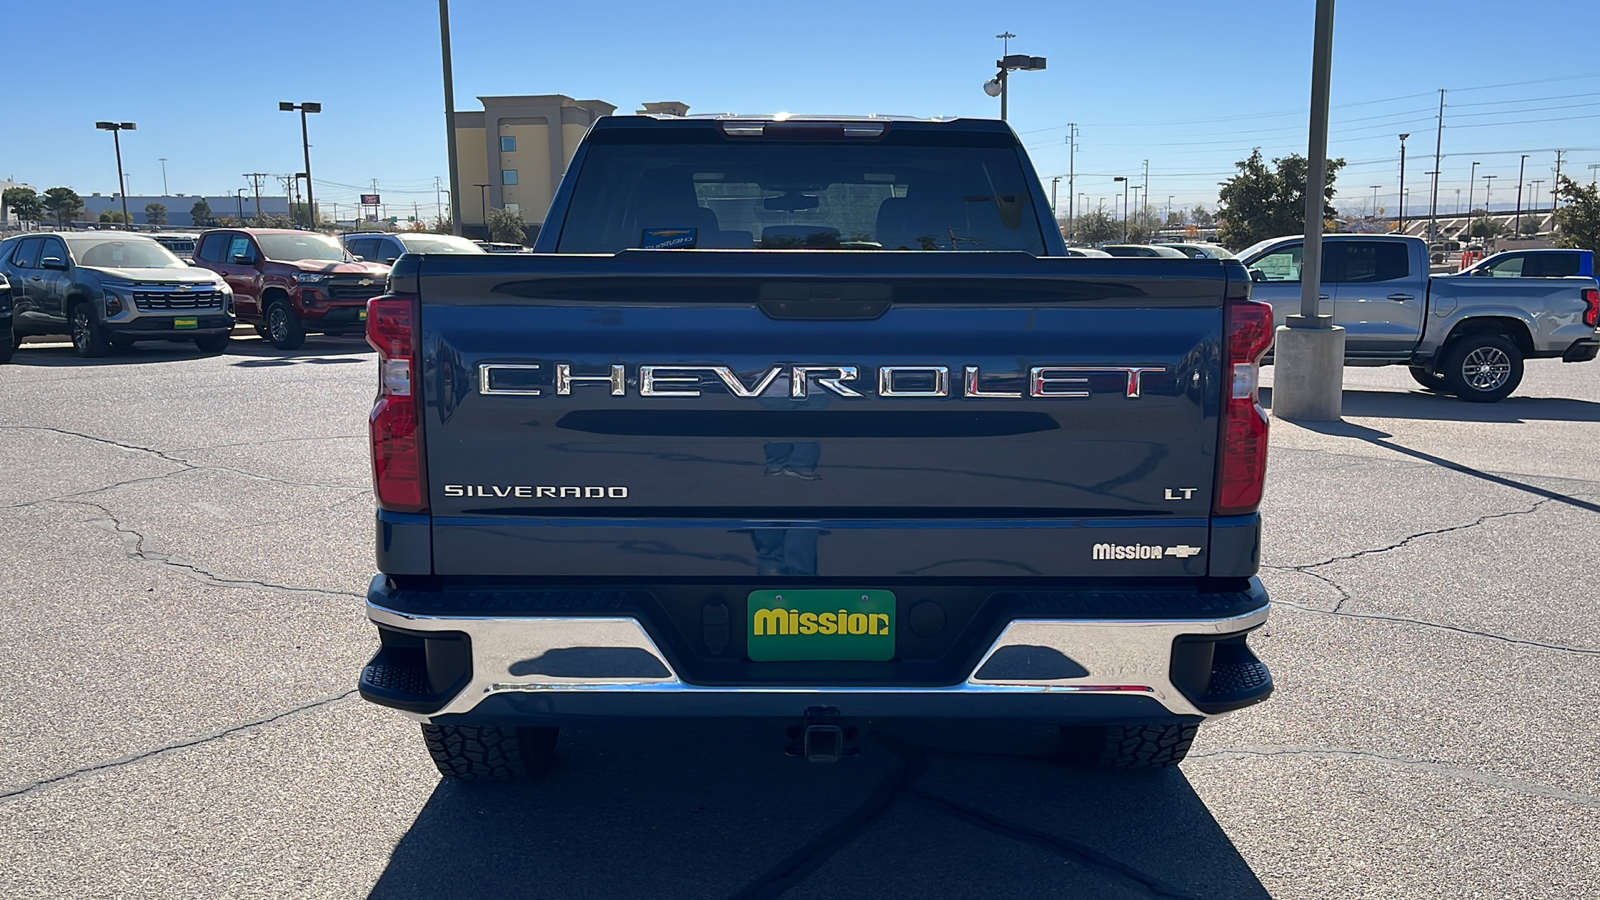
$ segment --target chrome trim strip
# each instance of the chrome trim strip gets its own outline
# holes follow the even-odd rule
[[[797,694],[818,693],[874,695],[1007,694],[1081,693],[1086,694],[1135,694],[1152,697],[1175,715],[1203,716],[1169,680],[1172,640],[1183,634],[1233,634],[1254,628],[1266,622],[1270,605],[1235,617],[1198,620],[1085,620],[1033,619],[1012,621],[962,684],[941,687],[803,686],[761,685],[731,687],[694,685],[683,682],[635,617],[442,617],[401,612],[368,602],[367,613],[372,622],[414,631],[460,631],[470,636],[473,658],[473,677],[466,687],[433,716],[467,713],[490,695],[509,692],[597,692],[733,694]],[[538,675],[512,676],[514,668],[554,651],[595,648],[638,650],[660,662],[664,675],[613,677]],[[996,652],[1011,646],[1047,647],[1059,651],[1089,671],[1078,678],[1011,680],[980,679],[977,674]],[[407,713],[425,722],[431,716]]]

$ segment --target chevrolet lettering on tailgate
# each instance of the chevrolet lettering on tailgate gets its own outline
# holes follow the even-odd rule
[[[1027,369],[1026,384],[999,385],[1000,378],[986,377],[977,364],[960,367],[960,389],[952,389],[952,367],[943,365],[878,366],[875,379],[862,377],[873,368],[854,365],[771,365],[751,382],[726,365],[700,366],[647,364],[636,366],[631,374],[624,364],[613,364],[604,372],[575,373],[572,362],[539,362],[535,363],[480,363],[478,393],[485,395],[520,396],[572,395],[576,386],[590,384],[607,389],[611,396],[626,396],[630,384],[641,397],[699,397],[707,385],[719,385],[735,397],[757,398],[769,395],[781,376],[787,375],[787,397],[805,400],[816,387],[843,398],[862,398],[871,395],[886,398],[945,398],[953,396],[978,399],[1082,399],[1094,393],[1091,376],[1117,376],[1123,396],[1136,400],[1142,396],[1144,375],[1167,372],[1166,366],[1076,365],[1034,366]]]

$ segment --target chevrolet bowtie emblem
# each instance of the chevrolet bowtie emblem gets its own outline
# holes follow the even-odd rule
[[[375,283],[374,282],[373,279],[368,278],[364,278],[357,283],[361,286],[369,286]]]
[[[186,284],[184,285],[179,285],[176,289],[180,292],[187,292],[192,290],[192,286]]]

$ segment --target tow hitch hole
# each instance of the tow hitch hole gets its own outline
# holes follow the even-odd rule
[[[806,761],[816,763],[833,763],[842,758],[844,747],[844,732],[839,726],[825,725],[811,725],[806,727],[803,739],[803,751]]]

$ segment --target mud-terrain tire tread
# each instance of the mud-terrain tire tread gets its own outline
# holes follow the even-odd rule
[[[1175,723],[1146,725],[1062,726],[1061,733],[1067,744],[1067,755],[1071,761],[1103,768],[1130,771],[1170,768],[1178,765],[1186,756],[1198,732],[1199,723]]]
[[[448,726],[425,724],[421,726],[426,747],[440,773],[447,778],[462,780],[506,781],[525,778],[535,773],[553,752],[557,736],[556,728],[514,728],[498,726]]]

